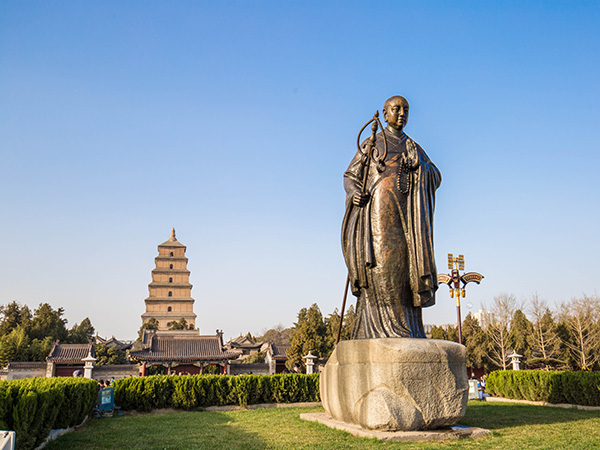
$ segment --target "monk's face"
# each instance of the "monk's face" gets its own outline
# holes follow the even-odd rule
[[[399,132],[401,132],[407,122],[409,113],[409,103],[402,97],[394,97],[389,100],[386,103],[383,110],[384,119],[390,127]]]

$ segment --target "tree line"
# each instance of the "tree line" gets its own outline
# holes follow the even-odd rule
[[[337,308],[327,317],[323,316],[317,304],[316,303],[308,308],[303,308],[299,311],[297,320],[290,329],[290,348],[286,351],[287,358],[286,367],[291,370],[296,365],[303,367],[305,366],[303,357],[310,352],[319,358],[328,358],[331,354],[335,346],[341,318]],[[344,315],[341,334],[341,340],[345,340],[350,338],[352,330],[356,317],[356,313],[352,304]]]
[[[467,351],[467,366],[473,368],[483,368],[487,371],[512,368],[510,355],[515,352],[521,355],[521,368],[553,370],[600,370],[600,297],[586,295],[566,301],[553,308],[536,294],[529,301],[519,302],[513,294],[500,294],[494,298],[489,310],[484,309],[482,323],[472,314],[467,314],[462,323],[462,338]],[[333,351],[341,318],[337,309],[325,318],[316,303],[308,308],[303,308],[299,311],[297,320],[289,330],[289,343],[287,367],[291,369],[295,364],[304,367],[303,357],[310,352],[321,359],[328,358]],[[430,338],[458,341],[458,331],[456,326],[433,326]],[[341,339],[349,339],[357,315],[352,305],[344,316]]]
[[[51,350],[54,342],[58,340],[62,343],[81,344],[90,342],[94,336],[95,330],[89,318],[86,318],[72,327],[67,329],[67,321],[63,316],[65,310],[61,307],[54,309],[49,303],[42,303],[33,311],[27,306],[14,301],[6,305],[0,305],[0,368],[5,367],[9,361],[45,361]],[[126,363],[125,352],[103,345],[96,345],[96,365]]]
[[[33,311],[27,306],[14,301],[6,305],[0,305],[0,367],[4,367],[9,361],[45,361],[56,339],[66,343],[87,343],[93,336],[95,331],[89,318],[85,318],[82,322],[68,329],[66,325],[67,321],[64,317],[64,308],[53,309],[49,303],[42,303]]]
[[[480,324],[473,314],[468,314],[462,323],[462,338],[467,351],[467,366],[490,370],[511,368],[510,355],[514,352],[523,356],[521,367],[533,369],[558,370],[600,370],[600,299],[596,296],[584,296],[566,301],[552,309],[547,302],[535,295],[526,302],[518,302],[513,294],[502,294],[495,297],[489,310],[483,310],[484,323]],[[435,339],[444,339],[458,342],[458,333],[456,327],[452,326],[444,328],[436,326],[431,330],[431,337]]]

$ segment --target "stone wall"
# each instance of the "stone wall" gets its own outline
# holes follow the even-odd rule
[[[229,374],[232,375],[248,374],[263,375],[270,375],[269,364],[263,363],[250,363],[246,364],[238,363],[233,363],[229,365]]]
[[[138,377],[141,373],[141,365],[137,364],[126,364],[122,365],[112,365],[94,366],[92,373],[92,378],[96,380],[109,380],[114,377],[116,380],[129,377]]]
[[[45,362],[9,362],[6,371],[6,378],[1,378],[8,380],[14,380],[26,378],[45,377],[46,373],[47,363]]]
[[[52,365],[45,362],[10,362],[6,369],[0,370],[0,380],[14,380],[26,378],[45,377],[52,376],[52,372],[47,370]],[[111,378],[120,379],[135,376],[139,376],[141,372],[141,366],[138,364],[126,364],[122,365],[116,365],[94,366],[92,373],[92,378],[96,380],[110,380]],[[68,372],[70,377],[74,368],[69,368]],[[83,365],[80,369],[83,370]]]

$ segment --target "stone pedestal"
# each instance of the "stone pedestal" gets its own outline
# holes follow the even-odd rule
[[[429,430],[456,424],[465,415],[468,396],[468,379],[466,371],[466,350],[464,346],[453,342],[439,340],[404,338],[386,338],[343,341],[337,345],[322,373],[320,384],[322,403],[329,416],[335,420],[358,425],[367,429],[393,431]]]

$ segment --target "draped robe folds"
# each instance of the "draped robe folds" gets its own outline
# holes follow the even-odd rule
[[[364,155],[358,151],[344,175],[344,183],[347,194],[345,214],[342,227],[342,247],[348,269],[351,289],[357,299],[357,317],[351,338],[414,337],[425,337],[420,308],[434,305],[437,286],[437,274],[435,265],[433,245],[433,215],[435,203],[435,192],[441,182],[441,174],[422,148],[403,133],[400,138],[385,129],[388,147],[384,170],[380,172],[371,160],[365,191],[371,196],[364,207],[356,207],[352,202],[355,192],[361,192],[365,167],[361,162]],[[412,170],[400,169],[403,157],[413,161]],[[383,137],[381,132],[377,134],[376,146],[381,156],[383,150]],[[401,170],[403,178],[403,193],[399,187],[399,176]]]

